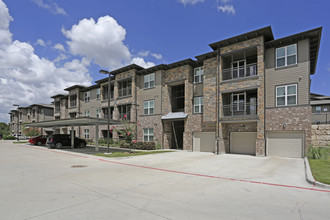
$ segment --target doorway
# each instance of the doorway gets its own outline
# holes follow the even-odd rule
[[[183,149],[183,141],[184,125],[184,121],[173,121],[172,123],[171,121],[172,132],[172,136],[171,141],[172,139],[171,148],[172,149]]]

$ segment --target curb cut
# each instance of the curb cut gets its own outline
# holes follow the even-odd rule
[[[305,168],[306,178],[307,182],[311,184],[315,187],[315,186],[323,188],[330,189],[330,185],[319,182],[315,180],[312,174],[311,170],[307,157],[304,158]]]

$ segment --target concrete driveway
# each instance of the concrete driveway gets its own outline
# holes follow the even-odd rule
[[[304,164],[302,159],[269,158],[259,158],[250,156],[232,155],[217,155],[205,153],[177,152],[126,158],[102,158],[59,150],[50,150],[46,148],[8,143],[0,141],[0,214],[2,219],[329,219],[330,211],[330,191],[314,188],[305,181]],[[73,168],[74,165],[83,165],[78,168]]]

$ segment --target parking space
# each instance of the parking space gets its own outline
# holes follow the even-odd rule
[[[4,142],[0,142],[0,210],[1,216],[5,219],[156,219],[298,219],[328,219],[330,212],[330,192],[311,190],[311,185],[307,184],[304,178],[303,160],[270,157],[264,158],[236,155],[216,155],[208,153],[178,152],[140,156],[127,158],[102,158],[80,153],[49,149],[42,147],[27,145],[21,145]]]

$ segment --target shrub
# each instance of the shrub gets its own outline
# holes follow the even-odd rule
[[[15,140],[16,138],[16,137],[9,135],[4,135],[3,138],[5,140]]]
[[[324,159],[328,156],[326,155],[327,153],[327,149],[324,149],[316,147],[310,147],[308,150],[308,151],[307,155],[309,159]]]
[[[156,149],[156,145],[155,142],[136,142],[131,144],[131,148],[141,150],[154,150]]]
[[[158,141],[155,145],[155,147],[157,150],[161,149],[161,145]]]

